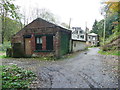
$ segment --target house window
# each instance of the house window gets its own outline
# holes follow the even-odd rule
[[[52,51],[53,49],[53,35],[46,35],[42,36],[43,35],[39,36],[36,36],[35,40],[36,44],[36,52],[37,50],[40,51]],[[44,43],[43,41],[44,39]]]
[[[81,34],[84,32],[80,31],[78,32]]]
[[[37,39],[37,44],[42,44],[42,38],[40,37],[35,38]]]
[[[95,37],[91,38],[94,40],[95,40]]]
[[[78,30],[75,30],[76,34],[78,34]]]
[[[89,38],[90,39],[91,39],[90,35]]]
[[[81,35],[80,38],[84,39],[84,35]]]
[[[36,37],[36,50],[42,50],[42,37]]]

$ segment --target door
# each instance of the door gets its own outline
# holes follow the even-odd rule
[[[31,39],[29,38],[25,38],[25,49],[26,55],[31,55]]]
[[[46,36],[46,50],[53,50],[53,36]]]

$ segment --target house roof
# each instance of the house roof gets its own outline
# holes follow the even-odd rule
[[[96,36],[98,35],[94,33],[90,33],[87,35]]]
[[[71,32],[71,30],[59,24],[57,24],[53,22],[48,21],[42,18],[38,18],[33,21],[39,20],[37,21],[42,20],[48,23],[53,25],[53,28],[55,26],[69,31]]]
[[[32,22],[28,24],[18,32],[17,33],[13,35],[13,37],[24,30],[24,29],[28,28],[26,27],[28,26],[35,21],[41,21],[41,20],[46,22],[52,25],[47,27],[56,27],[61,28],[61,31],[65,31],[66,32],[71,33],[71,30],[64,27],[60,25],[58,25],[52,22],[50,22],[46,20],[41,18],[38,18],[32,21]],[[34,28],[32,29],[38,29],[38,27]]]

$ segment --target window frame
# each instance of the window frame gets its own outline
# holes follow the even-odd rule
[[[37,36],[35,37],[35,50],[42,50],[42,46],[44,44],[40,43],[40,40],[42,40],[42,36]],[[37,43],[37,40],[39,41],[39,43]],[[39,39],[39,40],[38,39]],[[38,47],[39,46],[39,47]]]
[[[85,39],[85,36],[84,35],[80,35],[81,40],[82,39]]]
[[[54,38],[55,34],[46,34],[42,35],[44,34],[40,35],[36,34],[38,35],[35,35],[35,51],[33,52],[54,52]],[[41,42],[42,46],[41,44],[41,49],[37,49],[37,42],[36,38],[41,37],[41,39],[44,35],[46,38],[46,49],[44,51],[42,47],[43,45],[43,38],[42,40],[42,44]],[[47,36],[53,36],[52,40],[53,38],[52,42],[53,40],[53,45],[51,46],[53,46],[52,50],[47,50]]]

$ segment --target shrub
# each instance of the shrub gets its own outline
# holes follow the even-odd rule
[[[6,53],[7,58],[8,57],[12,57],[13,55],[12,56],[13,52],[12,48],[7,48]]]
[[[24,70],[22,68],[18,67],[15,65],[11,66],[2,66],[2,88],[28,88],[29,85],[34,78],[35,80],[36,75],[30,71]]]
[[[10,42],[5,42],[4,44],[0,44],[0,51],[6,51],[8,49],[6,48],[11,48],[11,46]]]

